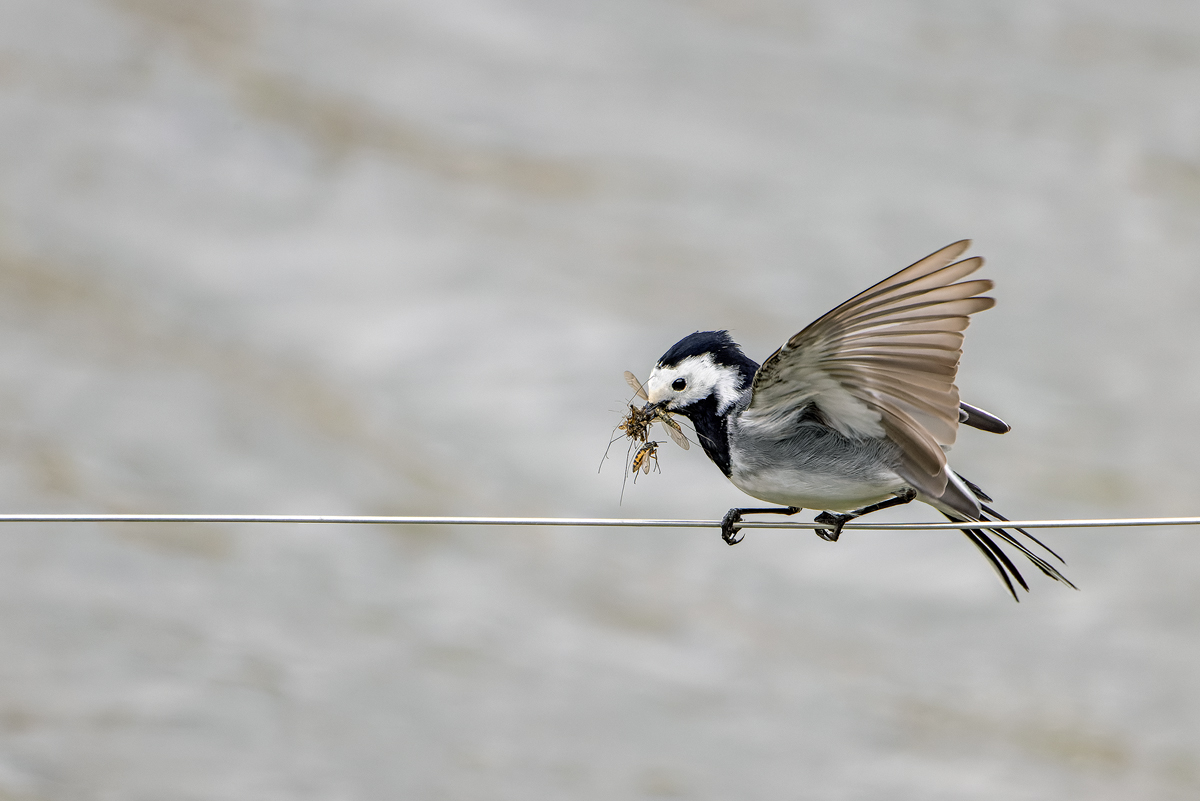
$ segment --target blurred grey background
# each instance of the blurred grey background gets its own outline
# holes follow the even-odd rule
[[[973,236],[1000,304],[971,327],[959,383],[964,396],[1014,424],[1008,437],[963,431],[953,460],[1012,517],[1200,515],[1200,316],[1200,5],[1182,2],[781,0],[5,0],[0,26],[0,511],[347,513],[715,517],[744,499],[697,450],[661,449],[662,470],[622,489],[623,445],[596,471],[627,396],[622,370],[643,376],[666,347],[694,329],[727,328],[760,360],[811,319],[882,277],[953,240]],[[1035,591],[1014,605],[971,545],[954,533],[854,533],[833,546],[805,532],[753,532],[733,550],[712,531],[22,525],[0,531],[0,799],[1179,799],[1200,797],[1200,533],[1179,529],[1048,532],[1081,593],[1026,571]],[[890,519],[930,519],[925,508],[900,510]]]

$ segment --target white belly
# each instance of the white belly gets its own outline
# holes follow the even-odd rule
[[[882,470],[872,475],[853,478],[839,474],[807,472],[788,466],[777,468],[761,468],[751,472],[734,470],[730,480],[741,490],[756,498],[775,504],[820,510],[847,511],[886,499],[908,485],[890,470]]]

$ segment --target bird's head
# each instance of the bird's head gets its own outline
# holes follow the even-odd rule
[[[744,399],[749,392],[758,364],[744,354],[726,331],[694,332],[671,347],[658,361],[645,384],[649,405],[671,412],[688,415],[701,405],[715,404],[716,415],[724,415],[735,404]]]

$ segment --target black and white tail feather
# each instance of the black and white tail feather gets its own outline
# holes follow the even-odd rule
[[[988,536],[989,532],[1019,551],[1045,575],[1074,589],[1079,589],[1057,569],[1011,534],[1008,529],[999,527],[983,527],[976,529],[964,529],[963,532],[988,560],[1014,599],[1020,601],[1013,584],[1013,579],[1027,592],[1030,588],[1019,571],[1000,547]],[[981,513],[979,522],[1008,522],[1007,519],[986,504],[993,501],[978,486],[956,473],[980,502]],[[1064,565],[1065,561],[1052,549],[1024,529],[1014,528],[1019,532]],[[973,522],[968,518],[952,513],[942,512],[952,522]]]

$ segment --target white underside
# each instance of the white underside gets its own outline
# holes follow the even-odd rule
[[[763,469],[748,473],[734,471],[730,481],[739,489],[755,498],[779,505],[833,511],[847,511],[886,499],[908,486],[900,477],[890,471],[882,471],[870,481],[846,478],[833,475],[803,472],[789,467],[778,469]]]

